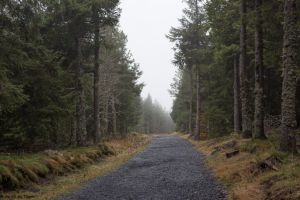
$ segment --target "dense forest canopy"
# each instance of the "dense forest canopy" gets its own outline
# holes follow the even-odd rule
[[[126,134],[137,126],[141,110],[141,104],[140,95],[143,85],[137,82],[142,73],[126,47],[126,37],[118,26],[118,20],[120,16],[119,1],[115,0],[72,1],[25,0],[21,1],[5,0],[0,3],[0,23],[1,28],[0,49],[0,139],[2,147],[44,147],[74,145],[84,145],[92,141],[96,142],[105,135]]]
[[[127,39],[118,24],[121,12],[119,5],[119,0],[95,0],[91,1],[73,0],[62,1],[58,0],[24,0],[20,1],[10,0],[3,0],[0,5],[1,19],[0,48],[0,138],[2,149],[11,148],[51,148],[63,146],[81,146],[99,142],[103,137],[127,134],[134,131],[151,132],[171,132],[171,120],[168,114],[157,104],[142,99],[140,95],[143,87],[139,80],[142,73],[126,47]]]
[[[300,62],[299,30],[300,7],[298,2],[294,0],[279,1],[247,0],[185,0],[186,8],[183,12],[183,17],[179,20],[180,25],[171,29],[167,37],[174,43],[174,64],[177,68],[177,74],[172,85],[171,93],[175,98],[172,113],[172,117],[176,124],[178,131],[189,133],[199,140],[202,133],[208,133],[209,137],[220,136],[233,132],[241,133],[244,138],[256,138],[265,139],[275,129],[281,128],[281,150],[295,151],[295,142],[297,137],[297,130],[300,120],[299,66]]]

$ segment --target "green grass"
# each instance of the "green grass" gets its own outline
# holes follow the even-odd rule
[[[115,154],[114,149],[105,144],[99,144],[98,146],[92,147],[80,148],[63,150],[56,155],[47,155],[46,153],[28,154],[19,155],[1,156],[0,159],[0,188],[3,190],[13,190],[18,188],[22,188],[26,187],[32,183],[37,183],[41,181],[41,180],[50,176],[61,175],[66,174],[90,164],[94,163],[102,157]]]
[[[151,140],[151,136],[139,135],[133,135],[126,138],[113,139],[105,142],[106,147],[99,147],[107,149],[100,151],[106,154],[111,151],[114,152],[114,156],[109,156],[101,157],[101,162],[94,162],[91,164],[86,164],[82,167],[78,168],[75,166],[71,173],[67,173],[62,176],[51,175],[46,179],[46,183],[33,183],[29,189],[25,188],[18,188],[14,191],[7,191],[3,193],[3,198],[8,200],[13,199],[47,200],[54,199],[63,194],[77,190],[91,180],[97,177],[102,176],[117,168],[126,162],[135,155],[145,149]],[[74,157],[81,157],[79,162],[91,162],[84,159],[88,158],[93,159],[99,156],[98,147],[93,147],[91,148],[87,148],[69,149],[62,151],[66,157],[66,155],[75,162],[79,161]],[[46,157],[43,155],[30,155],[25,159],[26,161],[29,157],[34,160],[37,158],[42,160]],[[30,191],[33,187],[36,191]],[[47,172],[48,176],[52,172]],[[58,162],[64,162],[62,160]],[[64,165],[65,168],[68,165]],[[42,171],[42,168],[38,169]]]

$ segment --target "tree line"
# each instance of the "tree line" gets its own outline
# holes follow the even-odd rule
[[[164,109],[157,101],[153,101],[151,96],[149,94],[142,102],[142,113],[140,121],[138,127],[137,131],[148,134],[155,133],[172,133],[172,131],[174,131],[175,126],[169,112]]]
[[[167,36],[174,45],[174,63],[177,67],[177,74],[172,85],[171,93],[175,98],[172,115],[178,130],[190,133],[196,139],[200,139],[200,133],[206,132],[211,136],[218,136],[233,132],[240,133],[245,138],[266,139],[266,121],[273,116],[280,116],[280,149],[284,151],[296,152],[296,141],[297,129],[300,121],[299,68],[300,61],[298,53],[300,49],[299,26],[300,8],[296,0],[272,1],[254,0],[210,0],[206,1],[196,0],[185,0],[187,8],[183,10],[184,15],[180,20],[180,26],[172,28]]]
[[[0,142],[1,149],[27,149],[31,150],[65,146],[84,146],[88,144],[97,144],[104,136],[125,135],[136,128],[139,122],[141,111],[141,100],[140,95],[143,85],[137,82],[142,73],[126,47],[126,37],[119,27],[118,22],[120,15],[119,0],[92,0],[88,1],[78,0],[4,0],[0,2]]]

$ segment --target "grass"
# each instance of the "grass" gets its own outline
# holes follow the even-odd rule
[[[62,175],[71,172],[76,169],[83,167],[88,164],[90,164],[107,155],[114,155],[114,150],[105,144],[100,145],[96,147],[83,148],[76,150],[68,150],[60,152],[56,151],[51,151],[43,153],[28,155],[25,154],[20,156],[3,156],[0,160],[0,186],[2,190],[13,190],[26,187],[29,183],[37,183],[42,179],[48,176]]]
[[[296,200],[300,199],[300,157],[286,154],[278,151],[277,148],[277,138],[271,138],[265,141],[257,140],[249,140],[242,139],[237,135],[232,135],[215,139],[211,139],[198,142],[190,139],[187,135],[180,136],[191,141],[198,150],[207,155],[207,165],[213,172],[216,178],[226,186],[228,191],[228,199],[233,200],[276,200],[280,199],[289,200]],[[238,150],[241,152],[236,156],[229,158],[225,156],[226,152],[233,150]],[[273,168],[269,168],[264,165],[267,162],[272,162]]]
[[[17,156],[10,159],[4,158],[0,158],[0,163],[4,162],[13,163],[10,167],[6,167],[6,165],[0,164],[0,171],[1,177],[9,177],[10,183],[9,187],[16,188],[18,189],[15,191],[5,191],[2,195],[2,199],[20,199],[41,200],[54,199],[54,198],[64,194],[78,189],[88,181],[100,176],[102,176],[119,167],[126,162],[136,154],[144,149],[151,139],[149,136],[141,135],[133,135],[126,138],[107,141],[103,144],[97,147],[74,149],[70,149],[60,152],[56,152],[55,158],[48,158],[53,156],[45,156],[44,154],[28,155],[21,157]],[[4,179],[5,183],[8,184],[8,179]],[[15,163],[21,163],[25,162],[19,166]],[[110,155],[104,157],[104,154]]]

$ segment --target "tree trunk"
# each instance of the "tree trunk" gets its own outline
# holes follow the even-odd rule
[[[198,64],[200,63],[196,63],[196,91],[196,129],[194,135],[194,139],[196,140],[200,140],[200,136],[201,132],[200,128],[201,124],[201,106],[200,87],[200,67]],[[199,36],[199,32],[198,27],[199,27],[201,23],[199,20],[199,11],[198,0],[195,0],[195,4],[196,20],[196,24],[197,26],[195,32],[195,42],[196,48],[198,51],[201,47],[200,48]]]
[[[189,115],[189,134],[192,135],[193,135],[193,87],[194,83],[193,78],[193,70],[192,66],[189,70],[190,80],[190,97],[189,108],[190,106],[189,110],[190,108]]]
[[[87,132],[86,127],[86,122],[85,103],[85,94],[82,82],[82,79],[84,72],[83,73],[82,62],[81,42],[79,38],[78,37],[76,40],[77,51],[76,76],[76,88],[79,94],[76,105],[76,133],[77,145],[81,146],[85,145],[86,141]]]
[[[117,116],[115,104],[115,98],[113,95],[112,100],[112,107],[113,121],[113,135],[116,135],[117,133]]]
[[[240,14],[241,20],[240,41],[240,60],[239,64],[240,72],[240,84],[241,90],[240,94],[241,98],[242,124],[242,137],[245,138],[251,138],[252,136],[252,126],[251,113],[250,100],[249,81],[248,68],[246,64],[246,59],[247,55],[246,51],[247,49],[246,40],[247,36],[245,14],[246,16],[246,0],[240,0]]]
[[[69,146],[76,146],[76,134],[77,136],[76,131],[76,126],[77,128],[76,123],[76,114],[75,112],[73,116],[73,113],[70,117],[70,121],[69,119],[70,125],[70,135],[69,142]]]
[[[103,122],[101,129],[103,133],[108,133],[109,131],[109,124],[110,126],[109,121],[110,121],[109,116],[109,99],[106,99],[105,102],[103,111],[102,120],[100,117],[100,121],[104,121]]]
[[[200,133],[201,129],[200,131],[201,125],[201,98],[200,94],[201,96],[200,89],[201,89],[200,84],[200,70],[198,66],[197,69],[197,74],[196,72],[197,80],[196,78],[197,84],[196,82],[197,86],[197,98],[196,115],[196,130],[194,135],[194,139],[196,140],[200,140],[200,136],[201,132]]]
[[[100,26],[98,13],[96,8],[95,7],[93,8],[94,20],[95,37],[94,42],[95,42],[94,47],[94,132],[94,144],[98,143],[100,139],[101,133],[100,128],[101,130],[100,121],[100,104],[99,106],[100,100],[100,58],[99,60],[100,54]]]
[[[255,109],[254,130],[253,137],[259,139],[266,139],[266,138],[264,130],[264,74],[263,53],[263,31],[262,26],[263,22],[262,15],[262,0],[255,0],[256,23],[255,40]]]
[[[240,93],[240,84],[239,75],[238,58],[236,54],[234,57],[234,132],[239,133],[241,133],[241,114]]]
[[[296,4],[296,0],[285,0],[284,13],[284,33],[283,56],[283,71],[282,106],[282,114],[281,134],[280,149],[283,151],[296,153],[296,142],[295,129],[297,128],[296,113],[296,82],[297,78],[296,74],[297,64],[296,55],[297,45],[297,23]]]

